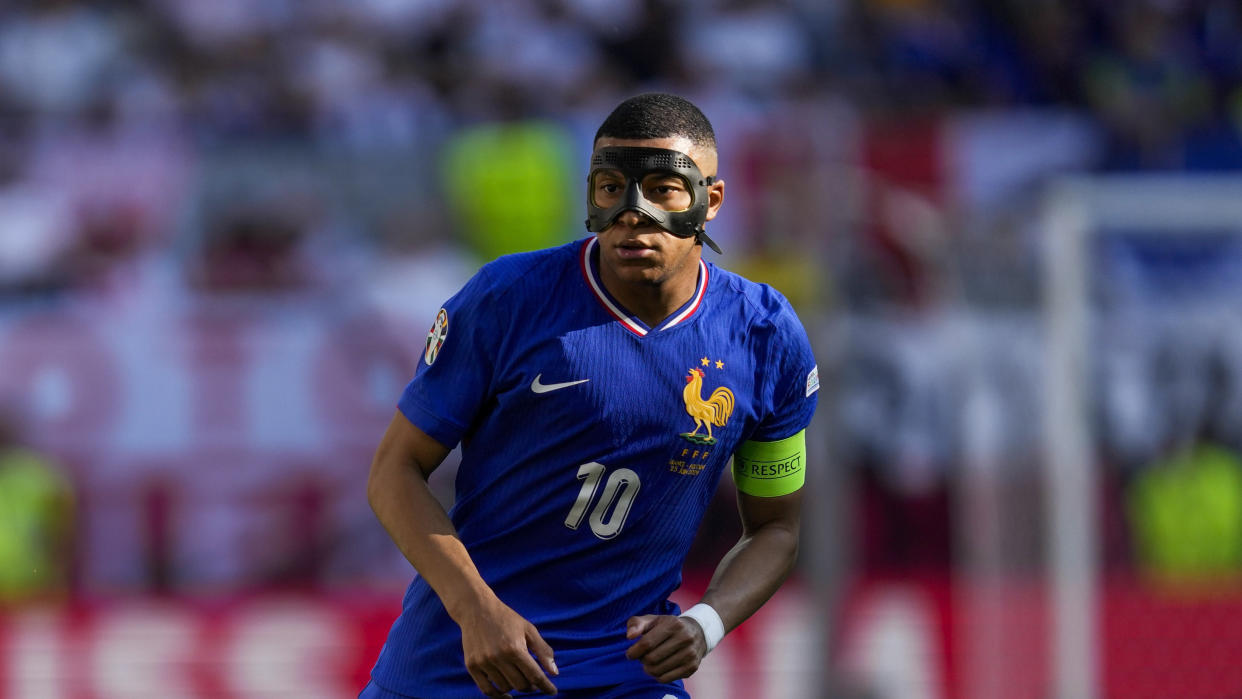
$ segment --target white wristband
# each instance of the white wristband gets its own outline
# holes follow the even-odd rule
[[[698,603],[683,612],[679,617],[690,618],[697,622],[703,630],[708,652],[714,649],[723,638],[725,634],[725,628],[723,622],[717,612],[709,605],[702,603]]]

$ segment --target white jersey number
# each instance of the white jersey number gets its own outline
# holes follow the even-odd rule
[[[629,513],[632,504],[640,489],[640,480],[638,474],[627,468],[618,468],[611,473],[606,480],[602,494],[591,511],[588,524],[596,537],[606,540],[613,538],[619,534]],[[565,520],[565,525],[571,529],[578,529],[591,504],[600,483],[607,469],[603,464],[592,462],[580,466],[576,478],[584,481],[574,504]]]

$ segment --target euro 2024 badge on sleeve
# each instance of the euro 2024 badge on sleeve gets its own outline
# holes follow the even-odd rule
[[[428,366],[432,365],[436,359],[443,344],[447,336],[449,323],[447,311],[442,307],[438,313],[434,322],[428,334],[424,357],[425,361]]]

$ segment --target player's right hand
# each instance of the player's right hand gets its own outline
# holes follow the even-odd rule
[[[488,697],[509,697],[508,692],[515,690],[526,691],[540,691],[553,696],[558,691],[547,676],[558,674],[551,647],[544,641],[534,626],[497,598],[493,598],[476,606],[458,621],[462,631],[462,641],[466,668],[481,692]]]

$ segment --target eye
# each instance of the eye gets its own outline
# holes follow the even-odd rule
[[[682,187],[675,183],[657,183],[647,189],[645,194],[650,198],[664,200],[682,197],[686,190]]]
[[[667,211],[683,211],[691,206],[693,198],[686,181],[678,176],[661,173],[662,174],[651,175],[644,180],[644,195],[650,202]]]
[[[612,172],[605,171],[593,174],[589,191],[591,201],[595,206],[607,208],[615,205],[622,197],[625,191],[626,183],[623,178]]]

